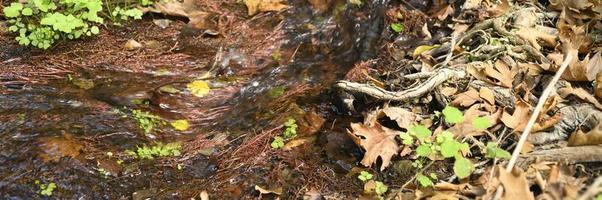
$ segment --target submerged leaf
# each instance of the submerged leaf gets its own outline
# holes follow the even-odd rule
[[[209,93],[210,89],[210,88],[207,82],[200,80],[196,80],[198,81],[194,81],[188,84],[187,85],[188,90],[190,90],[193,95],[198,97],[202,97]]]
[[[172,122],[171,121],[171,126],[175,129],[179,131],[184,131],[188,129],[189,128],[189,124],[187,120],[176,120]]]

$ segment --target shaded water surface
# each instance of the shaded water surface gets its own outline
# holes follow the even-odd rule
[[[181,188],[211,188],[211,186],[190,186],[195,180],[212,179],[218,168],[219,148],[205,152],[185,152],[186,157],[149,160],[131,159],[124,152],[154,142],[180,142],[184,144],[200,137],[214,138],[225,135],[228,140],[240,142],[240,137],[258,133],[289,112],[313,112],[328,122],[319,128],[318,144],[325,144],[324,149],[314,149],[325,163],[341,170],[341,176],[355,164],[353,158],[336,158],[340,154],[357,151],[341,131],[334,133],[333,120],[340,111],[332,102],[334,93],[328,90],[334,81],[341,78],[354,63],[374,56],[383,24],[384,7],[388,1],[380,0],[360,8],[350,6],[344,1],[336,1],[326,10],[319,12],[304,1],[294,1],[291,9],[285,12],[281,30],[285,36],[279,41],[282,54],[279,63],[253,58],[252,53],[230,48],[221,50],[208,46],[180,46],[174,50],[200,59],[189,65],[207,65],[186,72],[174,73],[157,70],[153,72],[127,72],[110,70],[111,66],[100,67],[96,70],[78,69],[69,80],[57,80],[41,85],[5,85],[0,92],[0,199],[28,199],[39,196],[40,186],[52,182],[57,186],[53,198],[78,199],[144,199],[148,197],[170,199],[183,198],[192,193],[183,193]],[[149,133],[144,133],[132,114],[133,110],[145,111],[161,117],[167,122],[185,118],[192,124],[188,131],[175,131],[168,124],[156,127]],[[202,78],[210,83],[212,90],[209,96],[201,98],[195,97],[186,89],[186,84],[208,71],[212,72]],[[249,63],[258,67],[256,73],[238,74]],[[222,53],[222,59],[211,67],[215,53]],[[180,43],[185,44],[195,37],[179,37]],[[241,178],[258,179],[249,174],[241,174]],[[253,189],[243,188],[243,193],[253,193]],[[298,93],[290,92],[295,90],[306,91]],[[286,105],[286,109],[277,108]]]

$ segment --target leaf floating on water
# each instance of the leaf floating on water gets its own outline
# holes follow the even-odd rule
[[[210,88],[207,82],[199,80],[195,81],[194,81],[188,84],[187,85],[188,90],[190,90],[193,95],[198,97],[202,97],[209,93],[210,89]]]
[[[171,126],[175,129],[179,131],[184,131],[188,129],[189,128],[189,124],[187,120],[176,120],[172,122],[171,121]]]
[[[244,2],[248,9],[248,15],[250,16],[254,15],[259,12],[278,11],[282,10],[288,7],[287,5],[283,3],[283,0],[245,0]]]
[[[53,161],[57,162],[63,157],[69,157],[74,158],[80,155],[83,146],[80,141],[75,140],[70,134],[65,134],[65,137],[60,137],[44,138],[40,139],[40,148],[43,152],[39,156],[46,162]]]

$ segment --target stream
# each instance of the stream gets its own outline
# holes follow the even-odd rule
[[[279,160],[267,160],[267,164],[242,168],[235,174],[228,174],[227,153],[264,132],[278,126],[290,116],[298,120],[302,130],[312,130],[308,138],[315,138],[314,143],[297,151],[277,152],[291,166],[296,165],[290,161],[312,163],[309,172],[326,170],[349,183],[338,186],[349,190],[361,191],[361,185],[345,175],[361,160],[361,152],[345,134],[348,122],[358,119],[350,116],[338,102],[339,94],[331,89],[332,84],[343,77],[356,62],[376,57],[384,22],[383,17],[388,0],[365,1],[366,5],[360,8],[351,6],[342,0],[333,1],[326,11],[318,12],[306,0],[290,1],[291,8],[284,12],[281,27],[283,35],[277,43],[281,55],[280,62],[270,61],[235,47],[218,48],[193,42],[198,36],[177,35],[173,40],[157,40],[162,46],[174,46],[173,53],[185,55],[192,59],[178,63],[179,69],[164,68],[171,63],[157,64],[156,71],[113,70],[120,67],[107,64],[71,69],[68,74],[41,84],[5,84],[0,91],[0,199],[30,199],[35,198],[68,199],[183,199],[197,196],[203,190],[207,190],[210,196],[219,199],[239,199],[256,198],[259,194],[253,186],[281,184],[284,189],[283,199],[295,198],[306,182],[316,181],[293,173],[293,167],[285,169],[282,175],[272,175],[266,167],[284,168]],[[149,160],[129,158],[125,151],[156,143],[180,142],[183,146],[182,156]],[[133,110],[147,112],[160,117],[167,122],[185,118],[190,124],[190,129],[177,132],[167,124],[158,126],[146,134],[132,115]],[[10,45],[0,49],[1,59],[34,59],[43,52],[16,53],[21,47]],[[200,98],[190,94],[186,84],[200,78],[210,83],[211,91],[208,96]],[[51,197],[39,196],[40,184],[54,182],[57,188]],[[142,31],[153,23],[146,21],[132,29]],[[83,45],[72,47],[83,50],[90,48]],[[3,81],[10,81],[13,77],[3,76]],[[211,146],[198,141],[212,141]],[[130,29],[113,34],[119,36]],[[269,180],[278,176],[283,180]],[[216,141],[229,141],[223,145]],[[222,59],[215,60],[217,53]]]

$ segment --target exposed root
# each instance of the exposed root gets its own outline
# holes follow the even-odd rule
[[[466,73],[462,67],[455,67],[451,68],[446,68],[440,69],[435,72],[433,72],[434,76],[432,76],[426,81],[420,84],[415,87],[402,91],[394,92],[386,90],[370,84],[364,84],[347,81],[338,81],[335,86],[349,92],[354,92],[366,94],[375,98],[382,100],[400,101],[404,101],[413,98],[419,97],[431,91],[444,82],[451,79],[462,79],[466,77]]]

